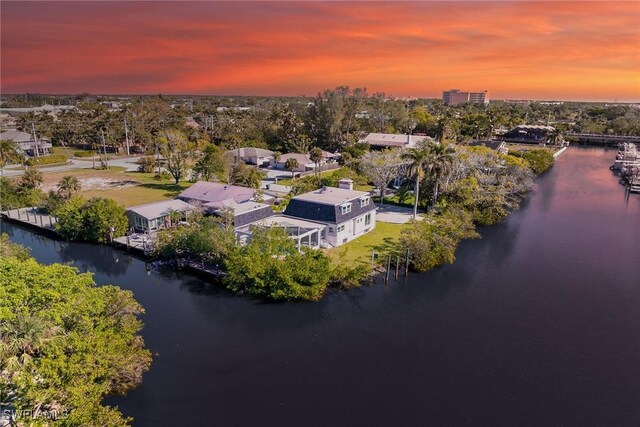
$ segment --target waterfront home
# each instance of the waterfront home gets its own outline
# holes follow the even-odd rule
[[[430,137],[422,135],[400,134],[374,133],[370,133],[364,138],[358,141],[361,143],[369,144],[371,148],[377,148],[381,149],[388,148],[410,148],[421,142],[434,141]]]
[[[499,137],[503,141],[515,143],[532,144],[546,145],[549,141],[551,133],[555,132],[555,128],[551,126],[539,125],[520,125],[513,128],[503,135]]]
[[[140,205],[131,207],[126,209],[126,214],[129,221],[129,225],[137,232],[144,233],[150,233],[169,226],[176,221],[180,221],[184,220],[187,213],[198,208],[181,200],[174,199]]]
[[[26,156],[31,156],[48,155],[52,145],[48,139],[44,138],[34,138],[33,134],[15,130],[0,132],[0,140],[8,140],[12,141],[17,145],[17,149]]]
[[[243,147],[226,152],[233,157],[234,161],[241,161],[247,164],[261,166],[268,166],[274,158],[274,152],[269,150],[253,147]]]
[[[304,247],[316,249],[320,248],[323,235],[327,226],[323,223],[305,220],[284,215],[274,215],[269,217],[235,228],[237,238],[240,243],[244,243],[251,236],[252,232],[255,227],[281,228],[284,229],[288,236],[295,241],[299,251]]]
[[[284,213],[288,216],[321,223],[326,225],[323,238],[327,242],[333,246],[338,246],[369,232],[375,228],[376,207],[368,192],[353,190],[353,181],[349,179],[341,179],[339,183],[339,188],[327,187],[293,197],[290,201]]]
[[[213,213],[218,209],[231,207],[245,202],[262,200],[260,201],[268,203],[275,200],[273,196],[265,195],[258,196],[256,189],[245,187],[237,186],[221,183],[217,183],[205,181],[199,181],[178,195],[179,199],[190,204],[204,208],[207,211]]]

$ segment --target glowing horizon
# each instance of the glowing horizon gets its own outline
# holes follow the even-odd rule
[[[1,2],[1,88],[3,93],[106,94],[264,95],[269,96],[309,95],[338,86],[367,87],[369,93],[382,92],[398,97],[441,97],[442,91],[454,88],[471,91],[489,90],[490,99],[519,99],[640,102],[640,2],[421,2],[417,3],[259,2],[45,2]]]

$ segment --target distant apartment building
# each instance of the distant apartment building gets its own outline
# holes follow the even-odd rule
[[[489,101],[488,91],[476,92],[464,92],[457,89],[451,89],[451,90],[443,92],[443,102],[447,105],[459,105],[467,103],[482,103],[487,104]]]

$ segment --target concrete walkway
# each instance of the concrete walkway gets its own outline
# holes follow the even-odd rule
[[[378,210],[376,214],[376,221],[390,223],[403,224],[409,222],[413,217],[413,209],[394,205],[378,205]],[[421,221],[420,211],[417,219]]]

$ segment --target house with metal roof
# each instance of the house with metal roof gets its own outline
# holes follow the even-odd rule
[[[507,142],[517,143],[532,144],[546,145],[549,139],[549,135],[555,131],[555,128],[551,126],[541,125],[518,125],[510,130],[499,138]]]
[[[238,161],[238,159],[243,162],[247,164],[255,165],[260,166],[268,166],[274,158],[274,152],[269,150],[264,149],[255,147],[244,147],[226,152],[233,157],[234,161]]]
[[[199,181],[178,195],[178,198],[183,201],[203,208],[208,211],[214,212],[218,209],[232,207],[248,201],[256,201],[257,191],[256,189],[245,187],[213,182],[203,181]],[[273,196],[266,195],[261,196],[263,202],[268,202],[274,200]]]
[[[51,142],[45,138],[35,138],[32,134],[25,132],[15,130],[11,130],[0,133],[0,140],[9,140],[14,142],[19,150],[26,156],[36,156],[49,154],[49,150],[52,146]]]
[[[327,225],[324,231],[323,239],[333,246],[338,246],[369,232],[375,228],[376,220],[376,206],[367,192],[353,190],[353,182],[349,179],[342,179],[339,183],[339,188],[327,187],[293,197],[290,201],[284,213],[287,216],[320,223]]]
[[[364,143],[368,144],[373,148],[410,148],[423,141],[433,141],[433,139],[427,136],[422,135],[400,134],[374,133],[369,133],[366,137],[360,140],[359,143]]]
[[[146,233],[150,233],[169,226],[176,220],[180,221],[185,219],[188,212],[196,210],[196,207],[181,200],[174,199],[140,205],[131,207],[126,209],[126,214],[129,221],[129,225],[137,232]]]

